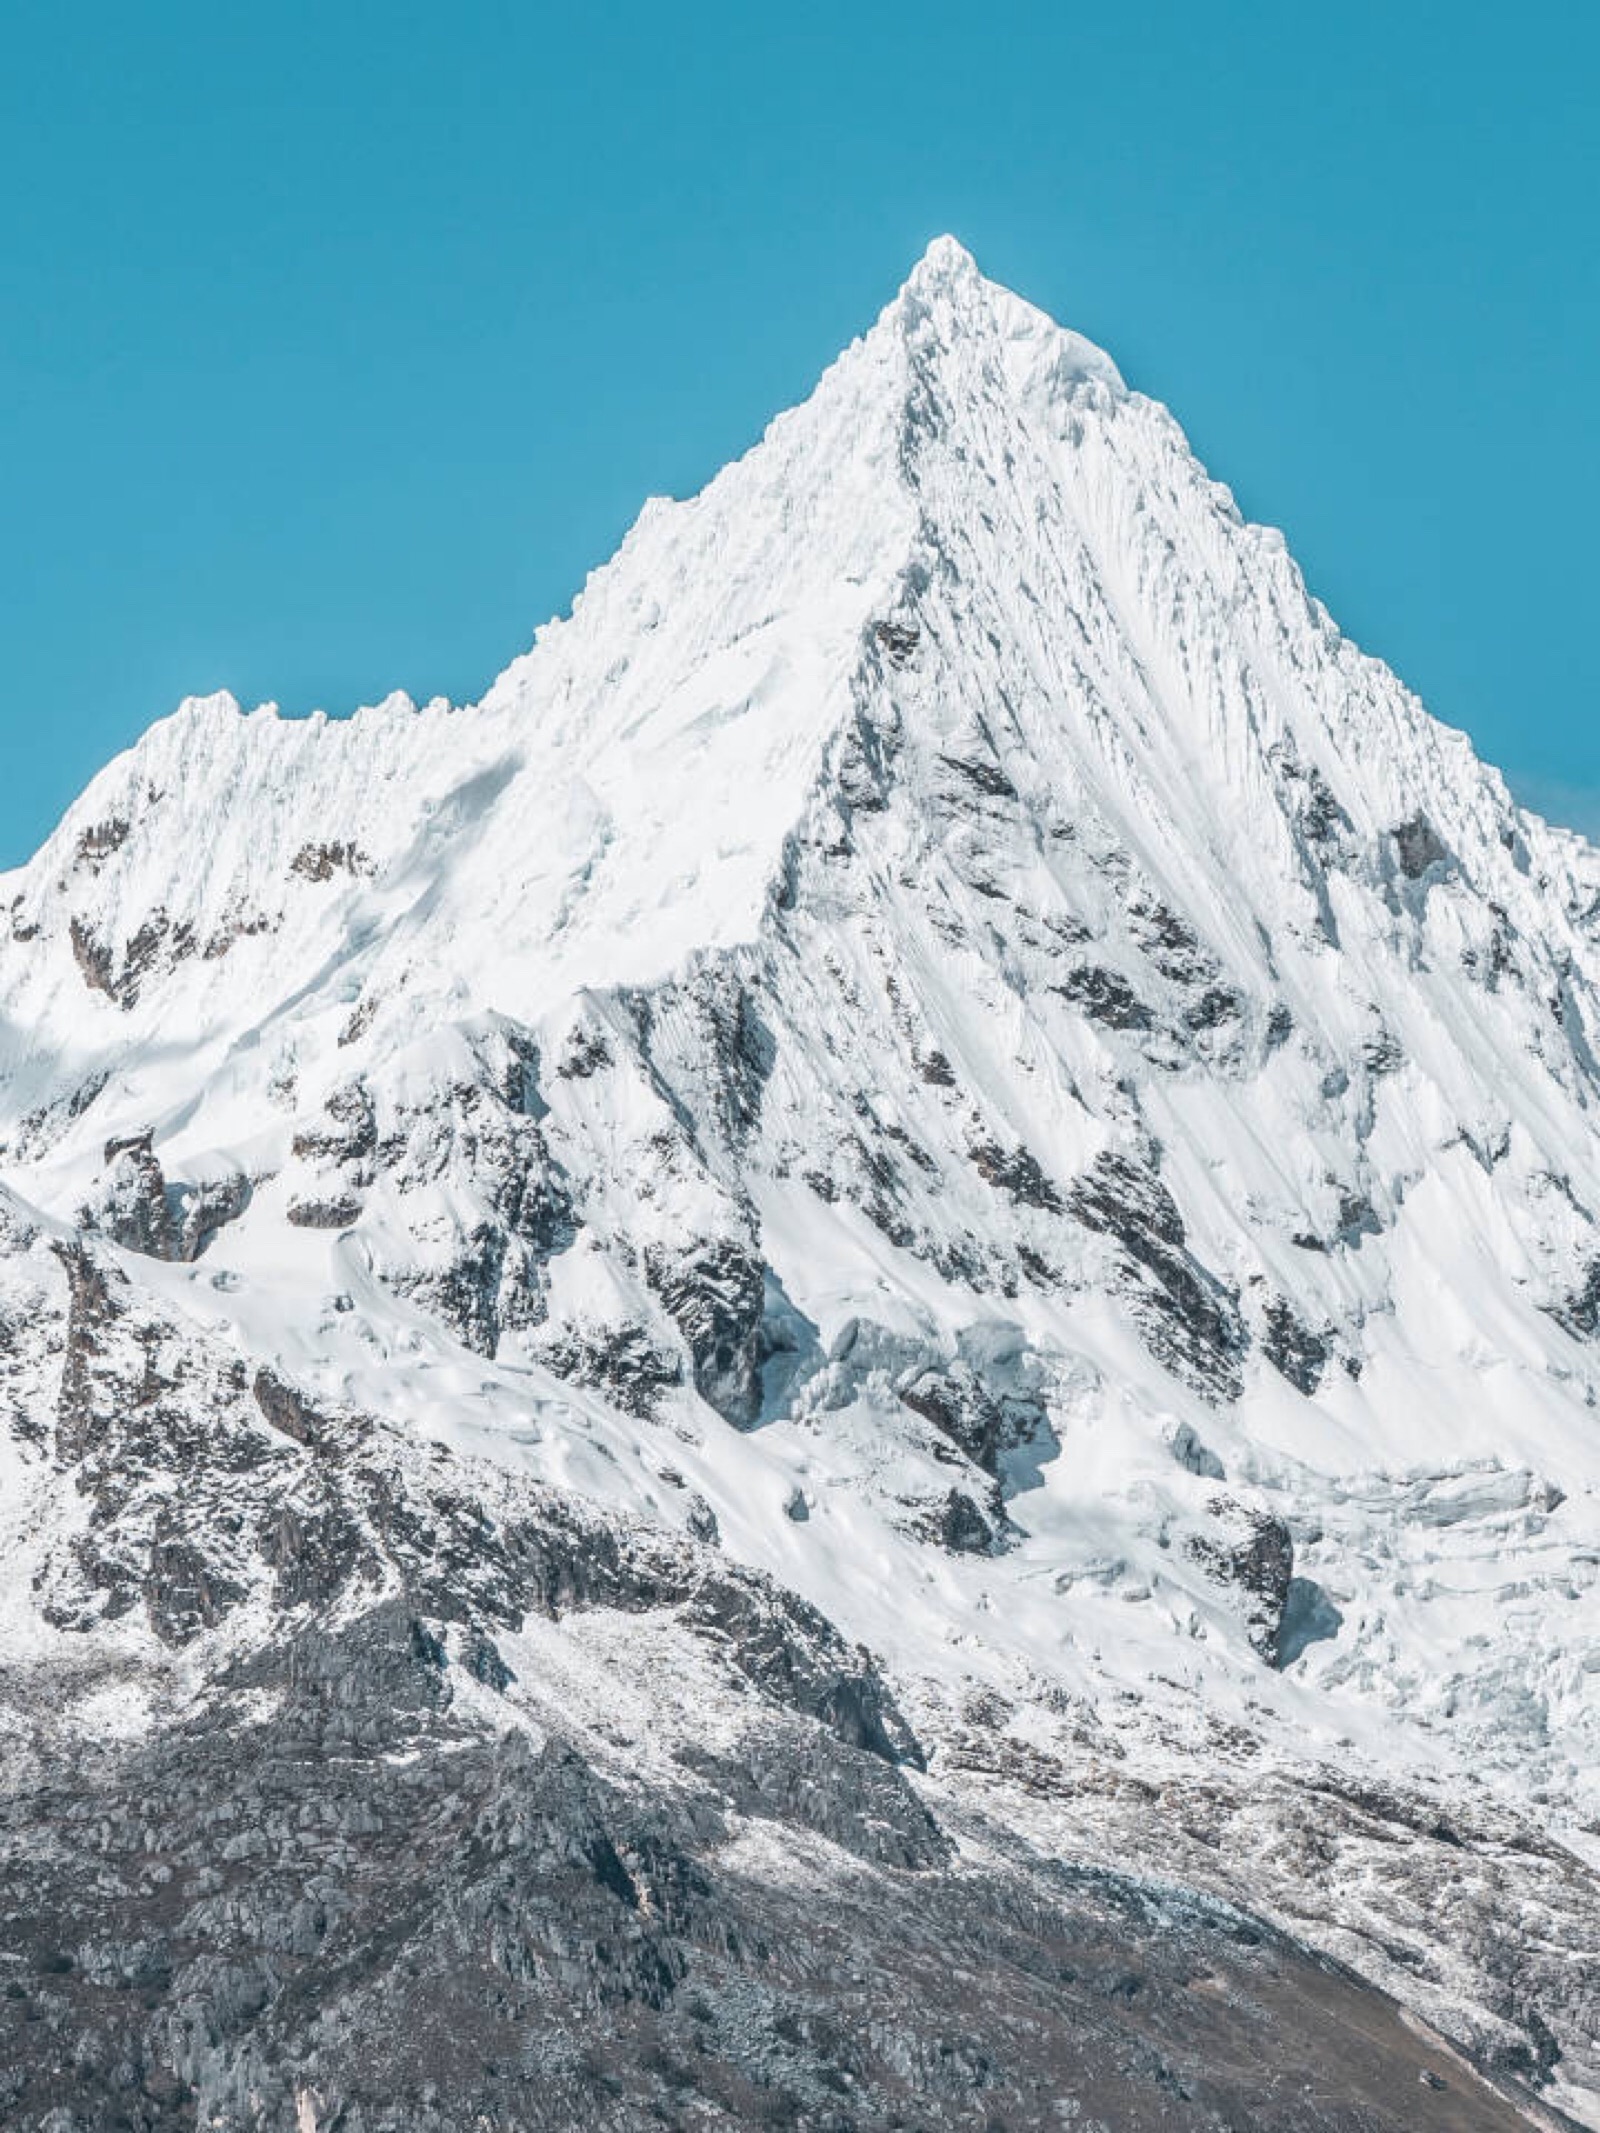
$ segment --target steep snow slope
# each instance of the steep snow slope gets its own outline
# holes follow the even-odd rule
[[[391,701],[341,724],[190,703],[97,779],[32,865],[4,884],[0,1100],[17,1246],[57,1305],[16,1302],[13,1323],[79,1311],[88,1275],[49,1272],[50,1245],[127,1276],[159,1322],[320,1407],[362,1413],[618,1515],[677,1529],[778,1580],[875,1653],[953,1813],[978,1800],[1045,1850],[1138,1861],[1266,1908],[1597,2124],[1595,1821],[1600,1814],[1600,1465],[1595,1130],[1600,854],[1538,821],[1310,598],[1277,533],[1245,524],[1164,411],[943,239],[810,399],[689,503],[652,502],[615,558],[474,708]],[[278,1618],[213,1505],[183,1525],[210,1600],[179,1623],[158,1588],[144,1628],[91,1626],[172,1539],[172,1479],[112,1497],[121,1571],[64,1542],[54,1457],[84,1476],[85,1445],[36,1425],[61,1333],[13,1368],[22,1526],[8,1635],[114,1636],[164,1684],[180,1648],[193,1680]]]

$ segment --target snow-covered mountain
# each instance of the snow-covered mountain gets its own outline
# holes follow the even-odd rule
[[[404,1615],[408,1674],[427,1677],[428,1766],[474,1742],[561,1740],[594,1779],[658,1803],[697,1785],[726,1821],[705,1857],[806,1908],[856,1875],[1112,1870],[1174,1905],[1225,1901],[1391,1993],[1413,2022],[1401,2115],[1328,2085],[1324,2107],[1218,2089],[1216,2036],[1195,2043],[1185,2116],[1165,2089],[1010,2091],[916,2056],[844,2068],[859,2117],[814,2088],[823,2047],[796,2048],[793,2123],[876,2125],[898,2078],[926,2124],[1058,2124],[1071,2099],[1117,2124],[1392,2125],[1600,2122],[1600,1063],[1600,852],[1537,819],[1314,601],[1276,532],[1246,523],[1165,410],[943,239],[811,396],[691,501],[651,501],[617,555],[474,707],[393,699],[338,723],[190,701],[96,779],[31,865],[0,883],[0,1324],[5,1416],[0,1658],[19,1860],[34,1857],[50,1784],[118,1800],[175,1725],[208,1743],[283,1723],[319,1653]],[[177,2125],[387,2125],[318,1986],[315,2049],[284,2013],[291,1955],[237,1905],[176,2015],[151,2013]],[[646,2123],[558,2081],[544,2124]],[[266,1964],[249,2016],[220,2020],[214,1974]],[[601,1894],[648,1911],[645,1870],[613,1845]],[[40,2077],[9,2105],[42,2127],[81,2094]],[[436,2072],[435,2124],[503,2123]],[[357,1932],[326,1890],[311,1955]]]

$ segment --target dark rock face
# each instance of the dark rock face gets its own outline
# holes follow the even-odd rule
[[[1393,836],[1396,856],[1402,873],[1409,880],[1418,880],[1431,866],[1449,860],[1449,851],[1425,814],[1420,811],[1395,829]]]
[[[109,1433],[112,1418],[99,1394],[96,1368],[106,1330],[114,1324],[120,1313],[112,1291],[115,1279],[82,1243],[56,1248],[68,1281],[69,1301],[56,1420],[56,1451],[64,1463],[77,1462],[99,1447]]]
[[[174,2133],[200,2125],[220,2133],[475,2133],[478,2128],[639,2133],[653,2125],[1046,2129],[1067,2122],[1127,2130],[1248,2125],[1262,2133],[1511,2133],[1522,2113],[1369,1988],[1232,1908],[1034,1859],[951,1873],[948,1840],[894,1770],[855,1750],[783,1729],[746,1736],[736,1757],[686,1747],[673,1786],[645,1787],[574,1740],[475,1730],[456,1716],[455,1660],[416,1618],[390,1606],[335,1634],[308,1632],[236,1673],[218,1707],[143,1745],[82,1755],[0,1800],[0,1874],[7,1892],[7,1981],[0,1995],[0,2113],[14,2133]],[[742,1827],[795,1855],[806,1885],[734,1860],[726,1841]]]
[[[310,1446],[326,1437],[332,1425],[316,1411],[300,1391],[264,1366],[256,1371],[252,1385],[252,1395],[262,1414],[271,1426],[301,1445]]]
[[[443,1320],[465,1347],[493,1357],[505,1332],[544,1324],[551,1260],[572,1246],[580,1228],[571,1185],[545,1138],[537,1049],[529,1033],[497,1017],[493,1028],[479,1034],[469,1066],[379,1115],[371,1094],[358,1079],[327,1100],[327,1119],[296,1134],[294,1153],[315,1164],[328,1180],[322,1191],[332,1205],[346,1205],[376,1182],[387,1182],[408,1202],[423,1202],[425,1227],[438,1242],[416,1260],[385,1267],[385,1283]],[[469,1177],[470,1193],[451,1196],[448,1218],[428,1199]]]
[[[301,846],[290,862],[291,872],[303,879],[316,884],[326,883],[340,872],[356,875],[371,871],[370,864],[355,844],[347,840],[335,840],[330,842],[308,843]]]
[[[765,1090],[776,1060],[776,1040],[764,1016],[762,1002],[733,961],[706,964],[683,981],[646,994],[629,994],[626,1001],[638,1024],[641,1052],[663,1087],[674,1092],[674,1107],[689,1138],[698,1138],[688,1113],[697,1114],[698,1130],[714,1129],[729,1148],[741,1148],[759,1122]]]
[[[995,1530],[968,1492],[952,1488],[932,1525],[932,1537],[953,1554],[987,1554],[993,1551],[997,1536]]]
[[[683,1381],[680,1359],[657,1346],[644,1326],[627,1324],[612,1326],[572,1326],[539,1347],[540,1359],[557,1375],[601,1392],[626,1412],[640,1416],[653,1415],[663,1393]]]
[[[1278,1893],[1277,1924],[1310,1937],[1344,1912],[1357,1887],[1383,1891],[1360,1936],[1360,1963],[1406,1994],[1464,1963],[1482,1963],[1488,1980],[1470,2030],[1473,2064],[1533,2085],[1557,2032],[1567,2043],[1560,2069],[1581,2087],[1589,2077],[1576,2066],[1594,1998],[1594,1963],[1574,1963],[1568,1950],[1578,1917],[1592,1916],[1592,1890],[1584,1866],[1534,1827],[1495,1808],[1482,1815],[1471,1803],[1331,1769],[1269,1773],[1258,1764],[1198,1774],[1162,1790],[1159,1817],[1148,1825],[1128,1799],[1127,1772],[1122,1766],[1089,1782],[1140,1867],[1215,1890],[1219,1873],[1246,1851],[1279,1853],[1291,1868]],[[1514,1889],[1548,1921],[1541,1934],[1505,1934],[1493,1920],[1495,1901]],[[1073,1786],[1076,1778],[1044,1761],[1027,1769],[1030,1790]],[[1543,2094],[1537,2106],[1521,2097],[1530,2125],[1568,2123]],[[1364,2123],[1354,2102],[1345,2097],[1352,2125]]]
[[[1062,1204],[1059,1194],[1046,1176],[1036,1158],[1025,1148],[1007,1150],[990,1143],[981,1143],[972,1150],[971,1158],[980,1175],[989,1183],[1019,1203],[1052,1212],[1060,1212]]]
[[[1284,1619],[1294,1574],[1293,1538],[1282,1520],[1259,1508],[1243,1505],[1230,1496],[1213,1497],[1209,1506],[1217,1530],[1188,1537],[1187,1552],[1223,1584],[1233,1587],[1241,1597],[1250,1641],[1269,1665],[1280,1665]]]
[[[178,1235],[162,1166],[153,1153],[151,1135],[145,1134],[131,1140],[111,1143],[106,1150],[107,1171],[101,1204],[92,1211],[97,1226],[121,1246],[156,1258],[171,1259],[178,1256]]]
[[[973,1492],[958,1491],[959,1504],[946,1504],[938,1536],[945,1546],[988,1548],[1010,1532],[1005,1500],[1038,1484],[1040,1467],[1061,1449],[1042,1398],[1029,1385],[1026,1355],[984,1353],[990,1344],[979,1337],[965,1343],[978,1359],[971,1363],[963,1356],[936,1364],[917,1365],[899,1378],[895,1391],[902,1404],[934,1426],[946,1443],[973,1465]]]
[[[1236,1299],[1186,1250],[1186,1233],[1179,1209],[1154,1172],[1126,1157],[1107,1152],[1074,1182],[1067,1200],[1068,1210],[1083,1226],[1111,1237],[1121,1249],[1128,1302],[1145,1340],[1156,1356],[1210,1399],[1235,1400],[1243,1387],[1239,1366],[1247,1341]]]
[[[1397,1071],[1404,1064],[1404,1051],[1390,1032],[1381,1028],[1364,1042],[1361,1051],[1361,1062],[1369,1074],[1380,1076]]]
[[[494,1356],[503,1326],[514,1317],[505,1310],[509,1249],[508,1235],[499,1224],[482,1220],[464,1234],[448,1264],[440,1269],[391,1278],[391,1284],[439,1316],[466,1347],[483,1356]],[[535,1310],[515,1314],[516,1320],[524,1323],[540,1314]]]
[[[1326,845],[1351,829],[1350,817],[1334,794],[1320,770],[1313,766],[1303,772],[1303,798],[1299,813],[1299,820],[1305,835],[1318,845]]]
[[[557,1075],[564,1080],[586,1080],[613,1064],[613,1055],[603,1033],[598,1030],[580,1028],[573,1033],[556,1069]]]
[[[292,1198],[286,1209],[286,1221],[297,1227],[322,1230],[343,1230],[359,1219],[363,1204],[359,1197],[346,1190],[326,1196],[306,1196]]]
[[[1568,1296],[1557,1303],[1546,1307],[1553,1318],[1578,1340],[1593,1340],[1600,1331],[1600,1258],[1595,1258],[1588,1266],[1581,1281]]]
[[[1261,1341],[1262,1351],[1276,1370],[1307,1397],[1316,1393],[1331,1352],[1330,1339],[1306,1327],[1283,1298],[1275,1296],[1266,1307]]]
[[[1151,1010],[1138,998],[1129,982],[1117,972],[1100,966],[1084,965],[1071,971],[1055,989],[1094,1020],[1112,1029],[1141,1031],[1151,1029],[1154,1019]]]
[[[664,1608],[715,1645],[720,1664],[759,1698],[813,1719],[839,1738],[888,1760],[917,1762],[921,1753],[866,1654],[847,1647],[823,1616],[763,1577],[728,1564],[715,1551],[602,1517],[570,1500],[431,1450],[420,1463],[398,1436],[367,1415],[323,1413],[281,1375],[262,1367],[248,1384],[237,1365],[183,1342],[85,1249],[62,1251],[70,1292],[56,1444],[89,1508],[84,1528],[48,1571],[42,1601],[59,1626],[81,1629],[140,1610],[163,1641],[182,1646],[253,1597],[271,1614],[304,1606],[357,1608],[399,1591],[419,1619],[460,1626],[475,1636],[592,1607],[642,1613]]]
[[[75,917],[70,924],[70,939],[76,962],[86,984],[90,989],[116,998],[112,977],[113,961],[111,950]]]
[[[1168,983],[1182,990],[1177,1020],[1193,1039],[1210,1040],[1205,1047],[1215,1054],[1224,1041],[1216,1034],[1241,1022],[1246,1008],[1243,996],[1225,978],[1218,960],[1184,919],[1154,896],[1143,891],[1134,897],[1128,912],[1129,929],[1146,958]]]
[[[1227,986],[1210,985],[1201,990],[1183,1009],[1183,1023],[1193,1033],[1214,1032],[1241,1020],[1243,1012],[1243,1002],[1239,993]]]
[[[959,1362],[947,1367],[925,1366],[899,1388],[899,1397],[904,1404],[927,1419],[978,1466],[992,1475],[997,1473],[1003,1423],[1001,1409],[969,1366]]]
[[[181,1185],[176,1188],[179,1224],[178,1255],[182,1260],[193,1261],[202,1256],[219,1231],[238,1218],[248,1206],[252,1195],[251,1181],[241,1174],[228,1178],[203,1182],[193,1186]]]
[[[730,1238],[699,1240],[682,1253],[649,1255],[646,1261],[647,1280],[676,1324],[690,1351],[695,1388],[712,1407],[738,1427],[754,1422],[760,1410],[761,1330],[765,1297],[765,1268],[752,1251]]]
[[[982,757],[945,755],[940,758],[941,765],[962,784],[985,799],[1014,802],[1019,798],[1015,784],[996,761]]]
[[[910,662],[920,640],[920,631],[916,625],[907,621],[883,620],[874,625],[873,634],[892,667],[902,668]]]
[[[102,993],[125,1012],[136,1003],[146,977],[157,971],[171,968],[197,952],[193,929],[185,923],[174,924],[165,910],[158,907],[123,945],[120,954],[75,916],[68,925],[73,954],[87,987]]]
[[[736,1813],[809,1831],[870,1864],[914,1871],[943,1866],[952,1857],[949,1841],[900,1768],[865,1755],[842,1757],[829,1741],[794,1723],[772,1723],[742,1736],[736,1754],[722,1756],[691,1743],[676,1751],[678,1764],[711,1782]]]
[[[325,1100],[323,1119],[298,1131],[292,1139],[292,1152],[296,1158],[339,1165],[364,1166],[369,1163],[376,1146],[377,1135],[375,1106],[370,1090],[362,1079],[354,1078],[337,1086]]]
[[[121,848],[130,833],[131,825],[125,817],[113,816],[84,830],[78,839],[76,855],[78,862],[96,871],[103,860]]]
[[[150,1132],[107,1144],[105,1177],[92,1204],[83,1210],[79,1219],[126,1249],[168,1261],[193,1261],[202,1255],[219,1230],[237,1218],[250,1203],[251,1181],[241,1175],[190,1184],[169,1182],[154,1151]]]

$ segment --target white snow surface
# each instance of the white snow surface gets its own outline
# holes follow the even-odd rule
[[[991,282],[946,238],[807,400],[692,500],[651,500],[616,556],[473,707],[392,699],[343,721],[191,700],[98,776],[33,862],[0,883],[0,1132],[6,1185],[46,1224],[109,1223],[116,1141],[147,1133],[170,1189],[248,1178],[252,1196],[189,1263],[104,1246],[178,1320],[314,1390],[606,1503],[678,1526],[708,1504],[728,1553],[769,1570],[874,1649],[924,1727],[979,1690],[1005,1698],[1020,1738],[1068,1704],[1124,1731],[1151,1770],[1202,1768],[1219,1728],[1246,1727],[1270,1770],[1336,1764],[1505,1800],[1584,1851],[1600,1813],[1600,1237],[1600,854],[1516,807],[1499,776],[1333,625],[1273,530],[1246,523],[1163,407],[1127,389],[1109,358]],[[764,1277],[757,1408],[717,1394],[671,1282],[720,1248]],[[1293,1535],[1297,1630],[1270,1665],[1214,1548],[1258,1518]],[[958,1364],[1004,1417],[1003,1504],[905,1391]],[[1156,1179],[1182,1292],[1083,1197],[1097,1174],[1118,1206]],[[664,1365],[653,1394],[622,1398],[597,1351],[629,1328]],[[952,1487],[984,1512],[992,1544],[964,1553],[931,1536]],[[36,1634],[21,1583],[0,1612],[9,1655]],[[534,1186],[566,1209],[542,1225],[525,1213]]]

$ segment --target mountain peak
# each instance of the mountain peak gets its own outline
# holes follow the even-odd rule
[[[650,507],[614,558],[479,702],[290,720],[203,698],[156,729],[84,794],[0,912],[0,1706],[46,1777],[38,1819],[0,1848],[51,1858],[61,1728],[108,1768],[107,1711],[169,1709],[189,1681],[213,1737],[240,1733],[238,1684],[308,1684],[231,1767],[330,1768],[377,1804],[350,1831],[429,1821],[414,1780],[498,1798],[497,1764],[463,1787],[457,1753],[522,1727],[540,1754],[506,1780],[583,1874],[524,1877],[553,1920],[507,1926],[514,1983],[552,1946],[607,1952],[629,1979],[624,2036],[676,1953],[634,1879],[676,1849],[613,1818],[618,1785],[709,1788],[705,1841],[805,1799],[807,1842],[867,1844],[899,1877],[872,1918],[938,1887],[929,1814],[1053,1861],[1093,1842],[1351,1954],[1488,2067],[1556,2065],[1600,2133],[1594,1864],[1560,1848],[1565,1827],[1600,1828],[1600,855],[1521,816],[1462,736],[1448,734],[1310,598],[1280,535],[1246,523],[1160,405],[943,237],[801,405],[695,496]],[[152,2066],[300,1871],[208,1918],[110,1927],[95,1883],[0,2024],[169,1969],[143,2043]],[[499,1918],[500,1865],[467,1844],[433,1908],[472,1929]],[[250,2083],[278,2004],[198,2095],[201,2120]],[[881,1789],[848,1806],[872,1761],[929,1759],[932,1804]],[[174,1800],[210,1798],[208,1759],[159,1781],[165,1855]],[[415,1743],[418,1711],[451,1727],[405,1760],[343,1755],[359,1739]],[[695,1992],[721,1990],[713,1910],[694,1946]],[[123,1778],[141,1858],[148,1763]],[[573,1821],[587,1739],[605,1791]],[[969,2122],[970,2093],[947,2091],[928,2123]]]
[[[974,257],[958,239],[947,233],[934,237],[908,276],[905,288],[918,290],[962,282],[977,282],[983,278]]]
[[[1010,362],[1013,386],[1020,387],[1036,377],[1050,388],[1093,380],[1119,393],[1126,389],[1116,365],[1103,350],[1003,284],[986,277],[971,254],[953,235],[936,237],[913,268],[886,316],[915,339],[922,337],[941,349],[974,338],[1008,344],[1022,360]]]

